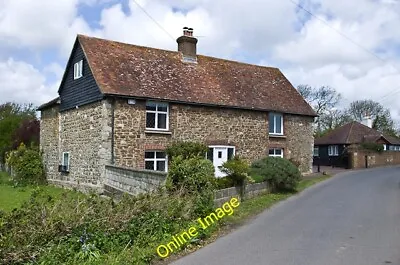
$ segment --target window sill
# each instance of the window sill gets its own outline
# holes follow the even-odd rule
[[[152,130],[146,129],[145,132],[147,134],[161,134],[168,135],[172,135],[172,132],[170,131],[154,130]]]
[[[282,134],[283,135],[277,134],[269,134],[269,137],[272,138],[285,138],[283,139],[288,138],[286,136]]]

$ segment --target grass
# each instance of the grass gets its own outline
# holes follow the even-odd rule
[[[0,210],[7,212],[9,212],[16,208],[19,208],[23,203],[25,201],[29,199],[32,193],[38,186],[36,186],[14,187],[9,175],[5,172],[0,172]],[[43,189],[45,193],[53,197],[57,198],[61,196],[61,194],[65,192],[65,189],[55,187],[51,186],[39,186],[39,187]]]

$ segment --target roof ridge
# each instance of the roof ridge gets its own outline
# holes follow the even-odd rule
[[[82,34],[77,34],[78,39],[81,38],[89,38],[96,39],[104,41],[116,43],[124,45],[132,46],[140,48],[156,50],[166,52],[174,53],[178,54],[180,52],[176,51],[170,50],[153,47],[146,46],[134,44],[129,43],[120,41],[113,40],[102,38],[90,36]],[[197,56],[216,60],[223,61],[240,64],[241,65],[245,65],[256,66],[256,67],[272,69],[280,71],[281,70],[277,67],[268,66],[239,61],[216,57],[207,55],[197,54]]]

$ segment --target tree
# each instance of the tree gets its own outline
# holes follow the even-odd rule
[[[319,136],[321,136],[347,123],[352,121],[351,116],[344,110],[336,109],[332,109],[321,115],[320,120],[323,130],[319,132]]]
[[[299,85],[297,88],[299,93],[303,96],[306,101],[311,105],[318,116],[316,120],[317,128],[317,135],[328,128],[323,128],[323,124],[329,123],[329,121],[323,120],[328,117],[331,110],[336,107],[339,102],[341,98],[341,94],[336,91],[335,89],[328,86],[322,86],[318,88],[314,88],[308,85]]]
[[[20,104],[8,102],[4,104],[0,105],[0,162],[4,162],[5,152],[12,149],[13,141],[13,137],[16,131],[21,125],[24,120],[32,120],[36,119],[35,110],[32,104]]]
[[[19,127],[15,131],[12,137],[12,149],[15,149],[19,147],[21,143],[23,143],[27,146],[36,145],[37,147],[39,143],[40,131],[40,121],[36,119],[29,119],[22,121],[22,122]]]
[[[351,103],[347,111],[352,119],[356,121],[361,121],[367,115],[371,116],[373,120],[373,128],[377,130],[385,133],[391,135],[396,136],[396,131],[395,124],[391,116],[389,109],[385,108],[378,102],[371,100],[358,100]]]

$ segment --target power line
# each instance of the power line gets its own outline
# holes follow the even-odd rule
[[[162,30],[174,41],[175,41],[175,38],[163,27],[144,9],[136,0],[133,0],[133,1],[147,16]]]
[[[301,5],[293,0],[288,0],[291,2],[299,8],[301,9],[310,15],[323,23],[327,26],[332,29],[338,34],[346,39],[361,49],[373,56],[377,59],[385,63],[388,63],[388,61],[382,58],[372,51],[355,41],[339,30],[333,27],[325,20],[315,15],[311,12],[309,11]],[[393,92],[399,89],[400,89],[400,87],[396,89],[395,89],[384,95],[378,100],[381,100],[388,96]],[[389,63],[400,75],[400,70],[395,66],[391,63],[389,61]],[[397,93],[398,92],[394,93],[397,94]]]

